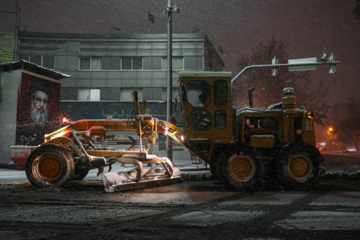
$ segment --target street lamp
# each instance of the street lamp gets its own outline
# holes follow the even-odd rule
[[[335,140],[336,139],[336,135],[334,133],[334,128],[333,127],[329,127],[327,131],[329,141],[330,140]]]
[[[167,119],[165,120],[169,121],[172,114],[172,14],[173,12],[180,13],[180,9],[175,6],[172,6],[172,1],[168,0],[168,6],[163,9],[162,11],[165,15],[167,13],[168,17],[167,32],[167,67],[168,65],[167,74]],[[172,139],[168,137],[167,136],[166,145],[167,156],[172,162],[173,158]]]

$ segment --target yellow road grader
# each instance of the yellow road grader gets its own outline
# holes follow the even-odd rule
[[[144,112],[146,103],[144,101],[141,114],[137,93],[134,93],[135,111],[132,119],[120,119],[82,120],[67,123],[65,127],[45,136],[44,143],[31,153],[26,164],[26,174],[31,183],[40,187],[61,185],[71,180],[81,180],[87,175],[90,169],[98,169],[104,181],[106,191],[111,192],[119,185],[129,182],[156,181],[160,179],[170,179],[175,171],[170,159],[149,154],[150,145],[154,144],[159,132],[170,137],[209,164],[213,175],[226,185],[238,190],[261,188],[265,183],[273,180],[277,181],[287,188],[308,187],[315,183],[323,170],[323,159],[316,148],[312,113],[302,108],[295,108],[296,100],[293,88],[285,88],[281,102],[264,109],[248,108],[237,111],[233,108],[232,100],[231,73],[227,72],[179,72],[179,83],[184,127],[182,131],[168,122],[159,120]],[[96,146],[94,140],[105,140],[114,138],[110,133],[120,131],[136,132],[140,141],[139,147],[132,151],[118,150]],[[134,165],[133,169],[124,173],[111,172],[103,173],[104,167],[109,167],[116,162]],[[144,148],[143,140],[147,144]]]

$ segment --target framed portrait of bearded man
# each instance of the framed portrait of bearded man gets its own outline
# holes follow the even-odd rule
[[[44,134],[50,133],[59,128],[60,124],[59,114],[60,94],[60,81],[54,79],[31,73],[23,73],[19,91],[16,131],[16,145],[26,145],[35,146],[44,142]]]

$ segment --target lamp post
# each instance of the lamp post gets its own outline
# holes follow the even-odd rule
[[[173,12],[180,13],[180,9],[175,6],[172,6],[172,0],[168,0],[168,5],[167,7],[163,9],[163,14],[167,13],[168,22],[167,23],[167,109],[166,120],[169,121],[172,114],[172,14]],[[168,137],[167,136],[166,145],[167,156],[171,161],[173,160],[173,156],[172,139]]]

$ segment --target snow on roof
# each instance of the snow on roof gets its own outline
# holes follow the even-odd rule
[[[12,62],[0,63],[0,68],[3,68],[4,71],[10,71],[14,70],[21,69],[31,70],[37,73],[47,76],[57,79],[67,78],[71,78],[72,76],[47,68],[44,67],[28,61],[22,59],[17,61]]]

